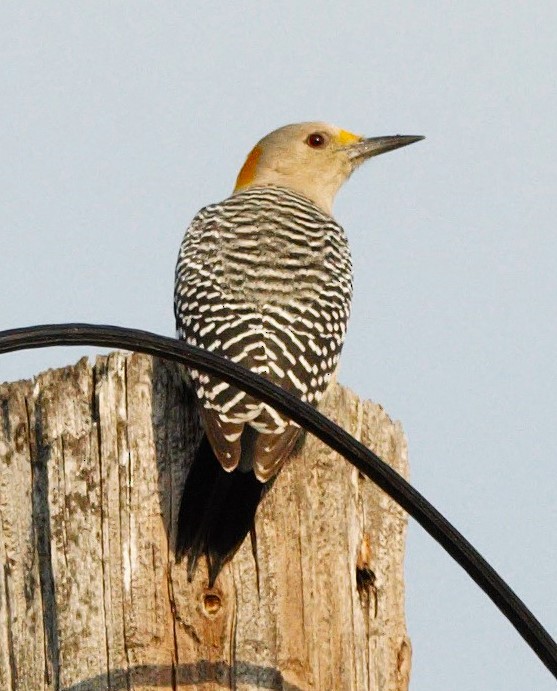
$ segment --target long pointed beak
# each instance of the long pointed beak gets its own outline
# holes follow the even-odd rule
[[[416,142],[424,139],[424,136],[412,135],[396,135],[392,136],[376,137],[363,139],[346,147],[349,157],[355,163],[359,163],[369,158]]]

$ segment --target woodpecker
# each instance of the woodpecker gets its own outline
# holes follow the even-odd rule
[[[351,256],[344,231],[331,215],[334,197],[344,181],[368,158],[419,141],[423,136],[394,136],[365,138],[321,121],[285,126],[267,135],[252,149],[238,175],[232,196],[204,208],[194,217],[184,237],[177,260],[174,301],[178,338],[229,358],[317,407],[337,368],[350,312],[352,292]],[[208,559],[209,585],[213,585],[222,566],[233,556],[252,527],[257,506],[301,436],[300,427],[254,397],[193,368],[188,372],[198,399],[204,435],[185,483],[180,509],[175,552],[178,561],[187,555],[190,580],[199,557],[204,553]]]

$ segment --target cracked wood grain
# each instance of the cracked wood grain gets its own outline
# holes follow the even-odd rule
[[[406,517],[398,506],[341,458],[309,434],[300,454],[288,463],[259,509],[256,526],[259,579],[249,538],[218,579],[215,588],[208,591],[204,563],[189,584],[184,566],[174,564],[172,546],[181,490],[199,433],[191,395],[183,384],[179,367],[136,354],[115,353],[98,358],[92,367],[85,358],[74,366],[43,373],[33,380],[0,385],[0,689],[19,691],[91,691],[95,689],[340,689],[400,691],[408,688],[411,650],[405,626],[403,564]],[[336,384],[321,409],[406,476],[406,443],[400,424],[392,422],[382,409]]]

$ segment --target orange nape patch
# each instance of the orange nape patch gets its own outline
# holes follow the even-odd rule
[[[258,162],[262,152],[260,148],[256,146],[250,153],[239,173],[236,181],[235,190],[236,191],[250,185],[256,177],[256,171]]]
[[[342,129],[340,129],[337,134],[337,138],[340,144],[344,146],[351,144],[362,139],[361,135],[357,135]]]

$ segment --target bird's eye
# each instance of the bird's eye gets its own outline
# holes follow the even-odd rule
[[[322,148],[327,144],[327,139],[325,135],[318,132],[316,132],[309,135],[306,140],[307,145],[313,148]]]

